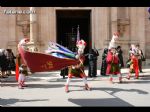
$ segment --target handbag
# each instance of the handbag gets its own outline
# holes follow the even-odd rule
[[[143,54],[141,56],[141,60],[143,61],[147,61],[146,60]]]
[[[126,63],[126,67],[129,68],[131,67],[129,66],[133,63],[131,63],[131,59],[128,59]]]

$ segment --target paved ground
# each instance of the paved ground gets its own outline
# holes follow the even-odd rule
[[[134,79],[134,77],[131,78],[131,80],[126,80],[125,76],[128,70],[127,69],[123,69],[122,71],[123,75],[123,83],[121,84],[118,83],[117,77],[115,77],[115,83],[111,85],[108,81],[108,77],[100,76],[99,73],[99,69],[98,72],[98,77],[94,78],[88,78],[88,82],[91,87],[92,87],[92,91],[85,91],[83,88],[83,83],[81,79],[73,78],[70,84],[70,91],[69,93],[65,93],[64,88],[65,90],[64,85],[65,85],[66,79],[62,79],[59,75],[59,71],[55,72],[36,73],[29,76],[27,76],[27,81],[28,87],[22,90],[18,89],[17,84],[17,83],[14,76],[10,76],[9,78],[1,79],[0,94],[0,105],[5,106],[150,106],[150,85],[149,87],[150,81],[150,69],[146,68],[142,70],[145,72],[140,74],[140,79]],[[87,74],[87,69],[86,72]]]

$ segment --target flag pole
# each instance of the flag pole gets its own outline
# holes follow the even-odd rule
[[[77,43],[80,39],[80,34],[79,30],[79,26],[78,24],[77,31]]]

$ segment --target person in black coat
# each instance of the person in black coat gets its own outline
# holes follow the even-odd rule
[[[138,61],[139,69],[140,73],[143,73],[142,68],[142,57],[144,57],[142,50],[140,49],[140,45],[138,43],[136,46],[136,49],[138,53]]]
[[[68,76],[68,66],[67,68],[63,68],[60,72],[60,76],[64,77],[62,78],[65,79],[65,76]],[[66,48],[68,48],[67,46]]]
[[[6,50],[4,49],[0,49],[0,62],[1,76],[3,78],[7,78],[6,74],[5,73],[7,70],[8,62],[7,64],[7,59],[5,53],[6,55]]]
[[[121,46],[117,46],[117,50],[119,59],[120,68],[123,68],[124,67],[123,56],[122,57],[123,51],[121,50]]]
[[[68,67],[63,69],[62,69],[60,73],[60,74],[63,78],[64,79],[66,78],[64,77],[68,75]]]
[[[15,71],[15,65],[16,67],[15,62],[16,57],[14,55],[12,51],[12,49],[6,49],[6,51],[7,51],[5,55],[6,55],[7,63],[8,64],[7,67],[7,75],[11,75],[11,71]]]
[[[97,73],[97,61],[99,54],[97,49],[96,48],[92,49],[94,50],[94,61],[95,65],[94,63],[95,69],[94,73],[95,71],[96,74],[92,77],[96,77]]]
[[[108,51],[108,48],[105,48],[102,55],[102,59],[101,70],[101,75],[105,76],[106,75],[106,71],[107,65],[106,59]]]
[[[88,56],[89,62],[89,69],[88,76],[91,77],[96,77],[97,73],[97,58],[99,55],[98,51],[95,49],[90,49]]]

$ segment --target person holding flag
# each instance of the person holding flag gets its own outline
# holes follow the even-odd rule
[[[87,81],[87,77],[84,71],[84,66],[85,56],[83,55],[85,47],[86,47],[86,42],[84,40],[80,40],[79,26],[78,25],[77,34],[77,38],[76,45],[78,49],[77,56],[76,54],[76,59],[78,59],[80,63],[76,65],[72,66],[69,67],[68,76],[68,77],[65,87],[65,92],[67,92],[68,94],[69,90],[69,84],[71,80],[71,79],[73,76],[77,77],[82,78],[85,85],[85,90],[91,90],[89,86],[88,85]]]
[[[87,77],[84,71],[84,65],[83,65],[85,58],[84,54],[83,56],[85,45],[86,47],[86,42],[84,40],[80,40],[80,42],[79,40],[76,46],[78,47],[78,54],[76,55],[76,59],[77,59],[81,62],[79,64],[71,66],[70,68],[69,66],[68,78],[66,83],[65,90],[68,94],[69,90],[69,85],[70,81],[73,76],[77,77],[82,78],[85,85],[85,90],[90,90],[90,89],[87,82]]]
[[[113,83],[113,75],[117,75],[119,79],[119,83],[122,83],[122,76],[120,70],[119,63],[119,59],[118,54],[116,48],[116,40],[118,39],[119,35],[117,32],[115,34],[114,32],[112,39],[109,44],[108,53],[106,58],[107,66],[106,74],[110,76],[109,79],[110,82]]]

